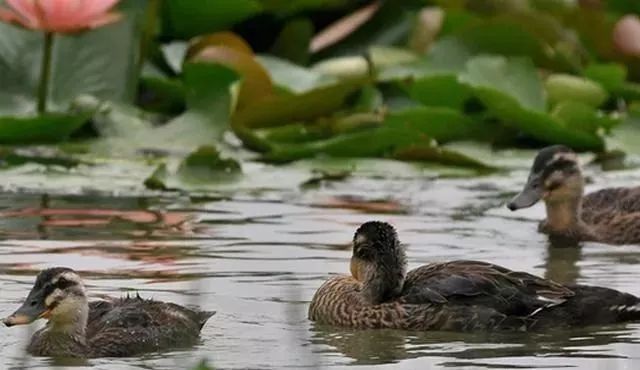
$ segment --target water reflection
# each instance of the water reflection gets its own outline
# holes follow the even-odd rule
[[[563,284],[576,284],[580,277],[580,271],[579,264],[582,254],[580,246],[573,243],[569,245],[562,243],[551,241],[547,245],[547,256],[545,262],[545,272],[544,277]]]
[[[143,198],[132,198],[112,203],[108,209],[104,204],[97,203],[94,207],[81,196],[71,202],[77,206],[68,208],[69,202],[65,198],[52,200],[48,195],[32,196],[30,204],[20,207],[5,203],[8,198],[0,198],[0,226],[5,230],[13,230],[11,237],[16,238],[23,238],[36,237],[43,240],[61,238],[68,238],[75,234],[79,237],[91,235],[99,235],[106,236],[115,232],[121,236],[143,238],[159,238],[174,235],[187,234],[192,231],[191,224],[193,217],[190,213],[162,210],[154,210],[150,204]],[[79,203],[82,207],[77,207]]]
[[[607,353],[602,349],[617,343],[628,343],[635,330],[630,325],[581,329],[566,331],[556,331],[544,333],[461,333],[435,332],[412,332],[392,330],[366,330],[362,331],[340,330],[320,325],[312,326],[313,335],[311,342],[316,345],[328,346],[353,360],[351,365],[361,365],[399,362],[408,359],[424,357],[445,357],[455,359],[445,362],[450,366],[455,364],[468,366],[473,363],[454,361],[501,358],[515,358],[549,356],[593,358],[626,358],[626,356]],[[521,363],[517,362],[505,366],[520,367]],[[634,339],[633,343],[640,343],[640,340]]]

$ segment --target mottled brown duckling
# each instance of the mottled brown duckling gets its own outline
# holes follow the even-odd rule
[[[541,330],[551,328],[562,328],[640,320],[640,298],[611,289],[581,285],[566,286],[523,272],[512,271],[503,267],[483,262],[464,260],[431,264],[406,272],[406,256],[393,227],[383,222],[367,222],[357,230],[354,237],[350,276],[334,276],[327,281],[316,291],[309,308],[309,319],[319,323],[352,328],[384,328],[414,330],[481,331],[504,330]]]
[[[48,320],[46,326],[34,334],[27,349],[30,354],[37,356],[76,357],[124,357],[168,348],[194,345],[198,340],[200,331],[205,322],[215,313],[194,310],[170,303],[141,299],[140,297],[88,302],[84,285],[78,274],[70,268],[57,267],[44,270],[38,275],[35,284],[23,304],[15,313],[3,320],[6,326],[28,324],[43,317]]]
[[[584,188],[584,181],[577,156],[570,148],[560,145],[543,148],[536,156],[524,189],[508,203],[507,207],[512,211],[532,206],[542,198],[546,207],[547,218],[539,224],[539,230],[544,233],[574,241],[595,241],[613,244],[640,243],[640,187],[630,188],[607,188],[583,196]]]

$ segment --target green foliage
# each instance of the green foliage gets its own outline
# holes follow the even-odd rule
[[[602,150],[604,146],[603,140],[596,133],[572,130],[570,126],[558,121],[547,113],[544,90],[542,83],[532,63],[524,58],[510,59],[502,57],[488,57],[480,56],[469,61],[466,72],[461,77],[461,81],[473,87],[474,93],[482,102],[490,112],[503,122],[543,142],[565,144],[580,150]],[[596,114],[595,109],[591,113]]]
[[[550,103],[554,104],[565,101],[574,101],[583,103],[590,106],[597,107],[601,105],[607,98],[607,92],[597,83],[585,78],[562,74],[556,74],[548,77],[545,83],[545,87],[547,92]]]
[[[49,96],[49,105],[55,111],[66,111],[70,103],[79,95],[90,94],[102,99],[129,102],[133,100],[137,80],[135,74],[136,59],[132,51],[136,49],[138,39],[133,22],[123,21],[95,31],[76,36],[56,36],[54,43],[52,78]],[[3,88],[0,92],[0,114],[9,114],[20,115],[34,112],[39,75],[39,62],[41,58],[43,39],[42,34],[22,30],[0,23],[0,84]]]
[[[226,158],[221,158],[219,151],[213,146],[209,145],[205,145],[200,147],[185,158],[180,165],[178,171],[181,175],[199,179],[209,180],[239,173],[241,170],[240,164],[235,160]]]
[[[425,161],[481,169],[493,168],[450,145],[464,141],[516,146],[524,141],[541,145],[562,143],[578,150],[603,151],[611,133],[621,132],[625,116],[619,107],[639,105],[638,63],[618,56],[609,35],[618,16],[638,8],[623,1],[607,2],[608,11],[595,12],[575,4],[540,1],[501,1],[500,5],[459,1],[436,1],[438,17],[424,18],[424,1],[388,1],[363,7],[369,18],[360,23],[350,16],[362,10],[362,3],[345,0],[167,0],[123,5],[124,21],[76,35],[55,35],[48,114],[36,115],[35,108],[38,87],[43,35],[0,23],[0,144],[73,142],[87,147],[83,154],[72,153],[73,160],[89,155],[145,161],[146,187],[159,190],[192,188],[210,182],[239,180],[241,163],[220,158],[248,158],[277,163],[320,157],[384,158],[407,161]]]
[[[262,10],[262,6],[259,1],[255,0],[168,0],[162,2],[163,6],[162,13],[163,34],[170,37],[177,38],[188,38],[215,31],[223,30],[258,13]]]

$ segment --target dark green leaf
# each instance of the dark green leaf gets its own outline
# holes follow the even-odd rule
[[[177,174],[183,178],[192,181],[218,181],[228,179],[235,175],[239,174],[241,170],[240,164],[235,160],[227,158],[221,158],[219,151],[213,145],[206,145],[200,147],[186,157],[179,167]]]
[[[504,57],[494,56],[481,56],[471,59],[466,66],[466,70],[460,77],[461,81],[475,88],[485,88],[490,89],[505,95],[513,100],[524,109],[539,112],[546,112],[546,107],[543,86],[541,81],[534,66],[529,59],[521,58],[508,59]]]
[[[56,113],[50,113],[42,116],[26,117],[16,117],[8,116],[0,117],[0,144],[7,144],[53,143],[65,140],[74,132],[90,120],[91,113],[70,114]]]
[[[480,99],[490,112],[506,125],[517,128],[532,137],[547,143],[564,144],[579,150],[601,150],[605,144],[598,135],[583,131],[570,129],[547,114],[542,85],[535,68],[530,61],[521,58],[509,59],[502,57],[479,56],[469,61],[467,71],[460,77],[462,82],[470,85],[473,89],[475,96]]]
[[[286,23],[278,36],[271,49],[271,53],[276,56],[287,60],[294,63],[305,65],[309,60],[309,45],[314,32],[313,25],[310,20],[303,18],[296,18]]]
[[[497,169],[484,163],[476,159],[460,153],[447,149],[435,146],[425,145],[415,145],[400,149],[395,152],[392,157],[399,160],[409,161],[430,162],[453,166],[467,167],[481,170],[490,171],[496,170]]]
[[[328,86],[315,89],[302,94],[294,95],[269,97],[257,102],[234,114],[233,121],[237,124],[249,128],[259,128],[279,126],[298,121],[305,121],[315,119],[333,113],[344,105],[347,99],[365,84],[366,80],[342,81],[341,82]]]
[[[617,92],[623,85],[627,78],[627,70],[625,66],[617,63],[593,63],[586,67],[583,72],[584,76],[596,82],[597,82],[610,92]]]
[[[147,189],[164,191],[171,190],[167,185],[167,181],[170,176],[168,172],[166,164],[163,163],[158,166],[150,176],[144,180],[144,184]]]
[[[436,140],[439,143],[443,143],[456,140],[477,139],[487,136],[487,126],[460,112],[452,109],[439,107],[416,107],[390,112],[385,119],[385,125],[392,127],[403,128],[429,137]]]
[[[556,105],[550,115],[558,121],[564,124],[564,126],[573,129],[596,134],[600,128],[608,130],[620,122],[620,118],[615,116],[618,114],[609,115],[599,111],[590,105],[575,101],[565,101]]]
[[[236,23],[254,15],[261,11],[262,7],[259,1],[252,0],[167,0],[162,2],[163,6],[163,35],[175,38],[188,38],[207,33],[226,29]]]
[[[456,75],[452,74],[442,74],[438,75],[427,76],[406,82],[403,85],[411,98],[427,106],[446,107],[461,110],[468,99],[472,97],[472,93],[468,86],[460,83]]]

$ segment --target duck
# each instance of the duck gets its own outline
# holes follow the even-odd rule
[[[215,312],[187,308],[173,303],[144,299],[138,295],[134,297],[110,298],[89,302],[84,284],[79,274],[72,269],[64,267],[56,267],[42,270],[37,276],[35,283],[22,305],[13,314],[2,320],[7,327],[29,324],[39,319],[49,320],[43,328],[34,333],[26,351],[35,356],[88,358],[105,357],[129,357],[147,352],[156,352],[167,348],[189,346],[197,343],[201,329],[207,321]]]
[[[427,264],[407,272],[407,259],[405,247],[400,243],[395,228],[386,222],[368,221],[358,228],[353,239],[349,275],[332,276],[317,289],[309,305],[308,318],[319,325],[356,329],[386,329],[465,332],[510,331],[521,332],[600,325],[640,320],[640,298],[630,294],[602,287],[583,285],[565,285],[524,272],[514,271],[488,262],[463,260]]]
[[[526,183],[522,191],[507,204],[507,208],[514,211],[532,206],[542,199],[546,207],[546,219],[540,222],[538,230],[550,236],[569,241],[593,241],[608,244],[632,244],[640,242],[640,187],[625,187],[607,188],[584,195],[584,179],[578,158],[575,152],[563,145],[553,145],[541,149],[535,158]]]

